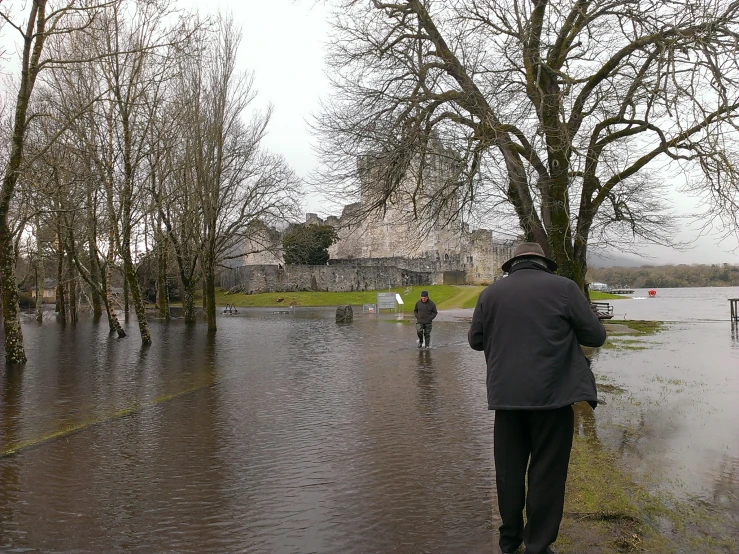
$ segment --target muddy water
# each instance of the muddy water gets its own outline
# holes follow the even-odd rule
[[[418,352],[412,325],[358,317],[351,326],[337,326],[328,310],[286,316],[260,311],[220,320],[217,337],[208,342],[201,326],[191,330],[179,322],[153,325],[153,347],[142,351],[131,338],[117,341],[89,322],[63,328],[53,323],[23,328],[30,361],[22,375],[7,372],[0,383],[0,481],[0,551],[177,552],[259,552],[440,551],[493,552],[492,415],[486,411],[482,361],[464,345],[464,324],[439,325],[434,332],[435,350]],[[75,432],[49,437],[72,428]]]
[[[303,310],[290,315],[255,309],[220,319],[217,337],[208,340],[201,325],[192,329],[178,321],[152,324],[153,346],[141,350],[135,338],[111,339],[104,328],[86,320],[74,326],[25,324],[24,329],[29,362],[22,374],[7,370],[0,380],[0,551],[54,552],[390,552],[493,552],[497,525],[492,462],[492,414],[485,409],[484,359],[466,346],[467,322],[442,321],[434,325],[434,349],[418,351],[411,323],[358,315],[352,325],[336,326],[331,310]],[[604,393],[607,404],[596,409],[596,432],[602,441],[618,451],[647,486],[705,500],[723,511],[739,510],[739,424],[739,339],[725,322],[674,323],[670,331],[648,339],[650,350],[601,350],[593,363],[600,381],[622,385],[626,394]]]
[[[594,368],[601,380],[619,384],[627,390],[625,394],[606,395],[613,404],[599,413],[600,436],[620,452],[629,467],[639,472],[644,483],[656,490],[665,490],[680,498],[706,500],[726,509],[739,523],[739,329],[729,324],[729,298],[739,298],[739,287],[720,288],[657,289],[656,298],[648,298],[645,290],[636,290],[630,299],[612,302],[617,318],[671,321],[664,333],[642,339],[644,344],[632,343],[624,350],[601,350]]]
[[[638,472],[643,482],[652,489],[668,491],[681,498],[701,498],[732,509],[739,523],[739,335],[732,331],[728,322],[684,322],[670,324],[665,332],[628,343],[625,350],[600,350],[593,367],[599,382],[616,384],[626,390],[622,393],[607,393],[603,395],[608,404],[597,409],[599,438],[619,452],[629,468]]]

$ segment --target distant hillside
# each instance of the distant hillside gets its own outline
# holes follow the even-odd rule
[[[643,259],[616,254],[604,253],[596,253],[598,252],[588,254],[588,266],[596,268],[625,267],[639,267],[648,263]]]
[[[589,268],[587,275],[588,281],[603,282],[615,287],[656,288],[702,287],[709,286],[739,286],[739,265],[721,264],[713,265],[666,265],[660,266]]]

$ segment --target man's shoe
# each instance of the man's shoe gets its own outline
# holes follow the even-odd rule
[[[417,346],[418,348],[422,348],[423,344],[421,340],[419,339],[417,339]]]

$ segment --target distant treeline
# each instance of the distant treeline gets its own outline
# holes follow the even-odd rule
[[[608,284],[612,287],[650,288],[668,288],[722,286],[739,286],[739,265],[724,264],[716,265],[682,265],[673,265],[632,267],[588,268],[587,279],[592,282],[603,282]]]

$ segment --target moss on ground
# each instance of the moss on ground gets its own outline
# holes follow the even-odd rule
[[[608,335],[606,342],[601,348],[607,350],[629,350],[633,351],[650,349],[651,344],[650,342],[643,340],[643,337],[654,335],[666,329],[666,322],[658,321],[630,320],[608,320],[605,324]]]
[[[630,350],[634,351],[641,350],[645,350],[649,348],[650,343],[638,340],[629,339],[625,339],[617,337],[609,337],[601,348],[608,350],[612,349],[617,350]]]
[[[653,335],[665,330],[666,330],[666,323],[663,321],[629,320],[617,320],[611,319],[605,325],[614,324],[620,324],[629,328],[634,336],[638,336]]]

